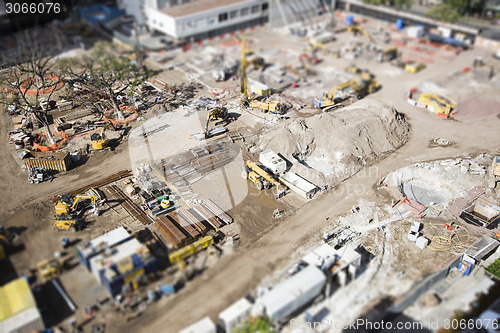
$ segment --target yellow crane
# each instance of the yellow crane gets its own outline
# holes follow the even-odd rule
[[[286,109],[286,104],[275,101],[270,101],[266,100],[262,101],[257,101],[250,98],[248,94],[248,85],[247,81],[246,68],[248,67],[249,63],[247,56],[248,51],[245,47],[245,38],[240,38],[241,46],[241,56],[240,79],[240,90],[243,95],[241,101],[241,105],[245,107],[249,107],[256,108],[263,110],[266,112],[277,113],[282,114]]]
[[[83,195],[78,195],[73,198],[68,195],[62,195],[55,205],[55,217],[52,223],[58,230],[68,230],[72,228],[77,229],[79,226],[77,222],[79,215],[83,212],[85,207],[90,203],[93,207],[94,213],[98,214],[97,205],[104,200],[104,196],[98,189],[91,188]],[[80,208],[80,203],[85,202],[84,206]]]

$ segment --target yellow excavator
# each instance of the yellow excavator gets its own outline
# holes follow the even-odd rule
[[[109,142],[109,141],[105,134],[105,130],[108,128],[112,128],[115,132],[115,128],[111,121],[108,121],[105,126],[101,129],[101,131],[93,133],[90,138],[92,147],[95,150],[101,150],[107,147]]]
[[[55,205],[55,212],[56,214],[52,223],[57,230],[67,230],[71,229],[80,230],[82,226],[80,217],[90,202],[94,215],[99,215],[98,206],[104,199],[104,195],[99,189],[91,188],[84,194],[75,196],[74,198],[68,195],[62,195]]]
[[[209,122],[213,120],[218,121],[224,121],[228,119],[229,115],[227,110],[225,107],[217,106],[210,110],[210,111],[207,117],[206,125],[205,128],[205,132],[208,130]]]
[[[337,86],[326,92],[320,97],[314,99],[314,106],[323,109],[325,112],[342,106],[344,105],[339,103],[349,97],[354,97],[359,99],[369,94],[374,92],[381,87],[370,72],[362,71],[360,75],[357,76],[353,79],[345,82]]]
[[[369,41],[369,42],[373,43],[374,41],[370,34],[363,28],[358,24],[352,24],[347,27],[347,31],[356,35],[360,33],[364,35]]]
[[[251,99],[248,94],[248,89],[246,71],[247,66],[248,68],[249,62],[247,56],[248,51],[245,47],[245,39],[241,38],[241,56],[240,79],[240,90],[243,95],[240,102],[243,107],[248,107],[257,108],[263,110],[264,112],[268,112],[282,114],[286,109],[286,104],[275,101],[267,101],[269,100],[258,101]]]

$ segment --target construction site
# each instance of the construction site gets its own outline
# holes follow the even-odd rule
[[[422,23],[402,11],[385,9],[376,17],[374,6],[356,2],[275,1],[195,0],[145,12],[160,23],[139,37],[129,23],[129,0],[105,10],[97,5],[80,9],[80,23],[61,19],[28,43],[20,42],[28,32],[2,36],[1,68],[0,169],[2,175],[0,203],[0,332],[334,332],[369,331],[434,332],[448,328],[452,319],[484,325],[488,315],[473,316],[479,295],[491,293],[500,278],[500,144],[500,62],[478,29],[422,18]],[[59,51],[17,61],[12,54],[36,44],[54,43]],[[136,33],[130,45],[105,28],[123,23]],[[375,329],[370,325],[383,322],[394,325]],[[109,21],[97,21],[103,14],[112,16]],[[175,29],[168,26],[169,19],[176,20]],[[254,328],[263,321],[269,328]]]

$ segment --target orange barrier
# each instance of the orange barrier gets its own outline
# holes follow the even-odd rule
[[[224,94],[225,90],[225,88],[213,88],[212,87],[211,92],[214,96],[219,96],[223,94]]]
[[[62,136],[62,140],[58,141],[54,144],[50,146],[46,146],[39,144],[41,142],[42,138],[47,138],[48,135],[45,133],[40,134],[34,141],[33,144],[33,148],[39,151],[44,152],[54,151],[60,149],[69,139],[67,135],[62,131],[53,134],[54,137],[58,136]]]
[[[43,78],[43,80],[48,80],[57,81],[56,85],[52,87],[42,88],[35,88],[37,87],[29,88],[25,88],[31,86],[27,83],[35,82],[39,82],[41,78],[35,77],[31,77],[21,82],[20,89],[21,93],[28,95],[42,95],[50,93],[57,90],[61,89],[63,85],[63,81],[59,77],[55,75],[48,75]]]
[[[106,122],[110,121],[113,125],[114,126],[127,124],[131,122],[136,119],[137,119],[138,115],[137,111],[133,108],[125,105],[121,105],[119,110],[133,112],[132,114],[123,119],[119,119],[107,118],[115,111],[112,109],[108,110],[103,116],[103,120]]]

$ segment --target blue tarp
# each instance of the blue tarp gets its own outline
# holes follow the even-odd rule
[[[79,9],[79,13],[82,18],[94,24],[104,24],[108,22],[117,17],[125,15],[125,11],[120,9],[117,7],[111,7],[104,5],[95,5],[93,6],[86,7]]]

